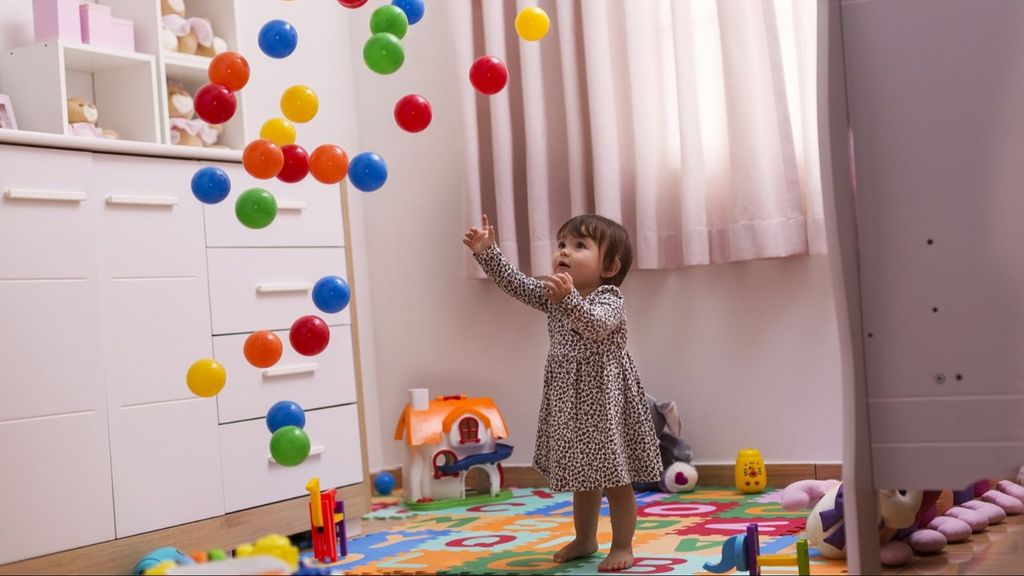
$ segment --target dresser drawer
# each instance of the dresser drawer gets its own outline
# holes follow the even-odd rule
[[[111,407],[126,406],[180,399],[195,398],[185,383],[185,376],[193,361],[212,356],[210,330],[208,288],[204,277],[104,280],[102,285],[104,361],[106,369],[107,395]],[[229,371],[229,386],[233,376]]]
[[[356,484],[363,481],[363,475],[360,432],[357,405],[351,405],[306,412],[306,430],[314,451],[306,461],[296,467],[284,467],[272,462],[269,451],[270,434],[263,419],[220,425],[221,454],[224,476],[224,490],[226,509],[231,512],[304,495],[304,488],[310,477],[319,477],[322,489]]]
[[[232,179],[232,193],[226,200],[218,204],[204,206],[207,243],[208,247],[290,247],[313,246],[343,246],[344,236],[340,187],[321,185],[310,177],[298,184],[286,184],[276,180],[258,181],[249,176],[241,165],[220,165]],[[278,211],[274,222],[265,228],[256,230],[245,227],[237,219],[235,213],[235,200],[246,190],[255,187],[264,188],[274,195],[278,204]]]
[[[6,146],[0,146],[0,278],[82,278],[92,274],[96,266],[93,206],[101,200],[88,195],[85,183],[91,168],[91,158],[88,153]]]
[[[94,156],[92,173],[89,182],[90,196],[102,205],[101,225],[98,229],[101,272],[108,277],[156,277],[205,275],[205,239],[202,204],[191,194],[190,179],[199,165],[194,162],[98,154]]]
[[[223,488],[216,416],[216,399],[193,398],[189,400],[110,410],[110,445],[117,533],[119,538],[224,514]]]
[[[213,335],[246,333],[261,330],[286,330],[301,316],[313,314],[321,317],[330,325],[350,324],[349,308],[337,314],[324,314],[315,307],[310,293],[313,286],[323,276],[333,275],[345,277],[346,261],[343,248],[305,248],[301,249],[270,248],[266,249],[209,249],[208,256]]]
[[[277,336],[282,340],[284,350],[281,360],[272,368],[260,369],[249,364],[242,353],[247,334],[214,337],[214,357],[223,364],[229,376],[229,383],[218,396],[219,422],[224,423],[263,417],[274,403],[285,398],[295,402],[307,410],[357,402],[351,330],[349,326],[331,326],[331,341],[327,349],[318,356],[310,358],[299,355],[287,344],[288,331],[277,331]]]
[[[66,413],[94,409],[105,405],[101,340],[98,336],[100,330],[98,283],[92,280],[62,280],[36,281],[0,280],[0,317],[3,327],[0,331],[0,421],[13,419]]]
[[[0,564],[6,563],[114,539],[114,522],[106,416],[105,410],[98,411],[0,423],[0,450],[5,462],[0,478],[0,514],[3,524],[0,540]]]

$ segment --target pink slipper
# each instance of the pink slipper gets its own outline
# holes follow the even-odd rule
[[[976,511],[960,506],[955,506],[945,512],[945,516],[947,516],[961,520],[969,525],[973,533],[977,533],[984,532],[987,528],[989,524],[987,517]]]
[[[972,532],[971,526],[965,521],[949,516],[936,516],[927,526],[928,529],[938,531],[944,536],[950,544],[958,543],[966,541],[970,536]]]
[[[976,511],[984,515],[988,521],[990,526],[999,524],[1005,521],[1006,517],[1006,512],[998,506],[990,503],[979,500],[972,500],[962,504],[963,507]]]
[[[982,495],[981,499],[986,502],[996,505],[1003,509],[1007,516],[1015,516],[1024,513],[1024,502],[1014,497],[997,490],[990,490]]]

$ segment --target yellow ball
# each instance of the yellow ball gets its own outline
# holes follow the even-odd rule
[[[202,359],[193,363],[189,369],[186,378],[187,385],[194,394],[201,397],[212,397],[218,394],[223,388],[226,382],[226,371],[222,365],[213,359]]]
[[[281,147],[295,143],[296,139],[296,130],[294,124],[283,118],[274,118],[265,122],[260,131],[260,138],[268,140]]]
[[[515,20],[515,27],[517,32],[521,38],[527,41],[536,41],[540,40],[546,36],[549,30],[550,24],[550,20],[545,11],[538,7],[527,7],[520,11]]]
[[[285,117],[294,122],[301,123],[307,122],[314,118],[318,111],[318,98],[315,92],[307,86],[297,85],[287,89],[282,96],[281,101],[281,109]]]

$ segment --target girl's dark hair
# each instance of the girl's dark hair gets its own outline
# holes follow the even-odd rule
[[[559,240],[570,234],[576,237],[592,239],[598,246],[602,255],[602,269],[607,269],[613,266],[617,258],[621,264],[618,273],[614,276],[603,279],[602,283],[620,286],[631,266],[633,258],[631,241],[627,230],[615,221],[595,214],[584,214],[572,218],[563,224],[556,235]]]

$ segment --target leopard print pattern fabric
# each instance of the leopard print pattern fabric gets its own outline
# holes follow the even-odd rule
[[[520,272],[493,246],[475,255],[484,272],[505,292],[524,303],[547,314],[550,347],[545,368],[544,386],[538,424],[534,466],[548,479],[554,491],[584,491],[660,480],[663,469],[651,415],[635,364],[626,348],[627,332],[623,296],[617,286],[603,285],[584,299],[575,289],[561,303],[553,304],[547,299],[543,283]]]

